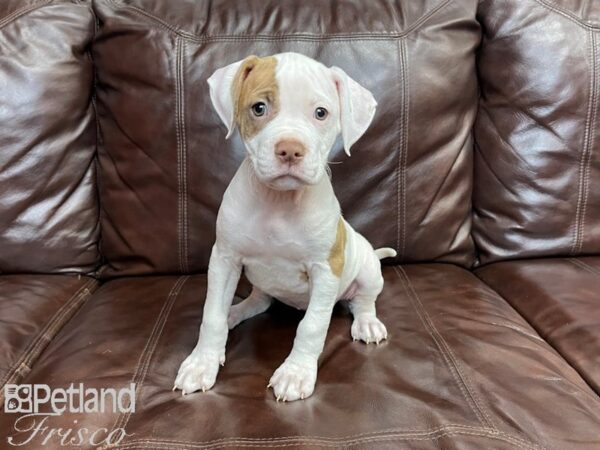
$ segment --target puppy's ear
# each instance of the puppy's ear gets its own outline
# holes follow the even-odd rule
[[[226,138],[231,136],[235,128],[235,110],[236,94],[235,89],[236,76],[242,65],[254,57],[249,57],[242,60],[238,61],[222,68],[218,69],[209,77],[207,81],[209,85],[210,93],[210,97],[214,108],[227,128],[228,132]]]
[[[350,157],[350,147],[362,136],[369,126],[374,116],[377,104],[371,92],[363,87],[351,78],[341,69],[334,66],[331,69],[338,93],[340,108],[340,112],[341,132],[346,154]]]

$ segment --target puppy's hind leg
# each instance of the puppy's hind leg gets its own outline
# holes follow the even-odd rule
[[[387,330],[383,323],[377,318],[375,303],[378,296],[383,288],[383,278],[381,274],[381,268],[379,260],[372,250],[366,256],[362,267],[356,279],[358,287],[355,295],[351,300],[349,305],[354,318],[351,328],[351,333],[353,340],[360,340],[368,344],[373,343],[379,344],[380,341],[387,339]]]
[[[235,305],[231,306],[228,318],[228,325],[229,329],[232,329],[243,321],[260,314],[266,311],[270,306],[272,302],[272,298],[257,288],[253,287],[251,294],[245,299]]]
[[[350,307],[353,314],[354,318],[351,328],[351,333],[353,340],[361,340],[367,344],[372,343],[379,344],[382,340],[386,340],[388,337],[386,326],[377,318],[375,311],[375,304],[376,296],[369,295],[363,296],[359,294],[350,302]]]

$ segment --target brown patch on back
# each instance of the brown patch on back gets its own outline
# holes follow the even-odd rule
[[[345,260],[346,229],[343,220],[340,216],[337,227],[336,238],[334,243],[330,251],[330,255],[328,261],[332,271],[334,275],[340,278],[343,271]]]
[[[274,56],[261,58],[253,55],[246,58],[242,63],[235,76],[232,86],[232,93],[235,104],[234,109],[234,118],[243,138],[248,139],[257,134],[279,111],[279,88],[275,76],[277,61]],[[259,100],[265,102],[269,108],[266,116],[258,118],[254,116],[250,107]]]

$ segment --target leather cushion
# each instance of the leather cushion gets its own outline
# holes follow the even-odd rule
[[[226,141],[224,128],[210,103],[206,79],[218,68],[252,54],[264,55],[287,51],[301,52],[331,65],[338,65],[374,93],[379,105],[373,125],[353,148],[353,156],[347,159],[338,141],[329,159],[344,164],[332,164],[333,182],[346,218],[376,246],[392,246],[398,250],[400,261],[449,261],[468,266],[473,262],[473,247],[470,235],[470,204],[472,173],[472,150],[471,129],[475,114],[477,93],[474,52],[480,38],[475,16],[476,0],[372,1],[366,9],[363,2],[352,1],[339,8],[335,1],[206,1],[128,1],[98,0],[94,3],[101,25],[93,52],[98,71],[98,111],[103,138],[99,150],[103,240],[102,248],[107,260],[102,276],[205,271],[214,237],[216,216],[224,191],[246,152],[238,136]]]
[[[55,387],[81,382],[87,387],[122,387],[137,382],[136,412],[132,414],[69,414],[48,418],[48,427],[69,426],[74,420],[90,429],[124,427],[129,435],[118,448],[180,449],[229,447],[236,448],[348,446],[359,448],[541,448],[592,448],[599,445],[600,401],[577,373],[501,298],[469,272],[450,265],[436,264],[384,269],[385,287],[378,301],[379,315],[389,328],[390,340],[377,347],[350,340],[351,315],[343,305],[336,307],[323,354],[315,394],[306,400],[287,404],[277,403],[267,386],[268,378],[289,353],[301,313],[278,303],[266,313],[243,323],[230,332],[225,364],[212,391],[185,396],[171,390],[179,364],[194,347],[202,314],[202,301],[206,292],[206,276],[152,277],[113,280],[103,285],[50,345],[27,378],[27,382],[51,382]],[[0,417],[0,429],[11,430],[15,415]]]
[[[5,384],[17,383],[28,373],[39,356],[52,339],[88,298],[97,285],[95,280],[85,277],[53,275],[2,275],[0,279],[0,401],[3,397]]]
[[[481,263],[526,257],[600,254],[600,143],[598,134],[600,101],[600,45],[599,26],[600,8],[597,2],[584,2],[577,0],[485,0],[480,3],[478,15],[484,34],[478,60],[481,89],[480,107],[475,129],[477,148],[475,155],[474,215],[473,234],[479,248]]]
[[[576,258],[505,262],[493,264],[477,270],[477,275],[501,294],[515,309],[521,313],[543,338],[559,351],[568,362],[580,372],[583,378],[600,394],[600,306],[600,257],[582,257]]]
[[[3,1],[0,6],[0,273],[37,273],[92,272],[99,263],[98,241],[99,237],[98,211],[94,162],[96,147],[96,121],[92,103],[93,69],[88,49],[94,34],[95,19],[88,3],[61,1]]]

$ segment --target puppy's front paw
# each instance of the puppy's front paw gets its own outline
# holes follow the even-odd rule
[[[173,390],[178,389],[182,390],[183,395],[189,394],[199,390],[205,391],[211,389],[215,383],[220,364],[224,364],[225,360],[224,355],[220,356],[216,353],[203,352],[194,350],[183,362],[180,367],[176,378]]]
[[[387,339],[387,330],[383,323],[374,315],[358,315],[354,320],[351,327],[351,333],[353,340],[361,340],[368,344],[373,342],[377,344],[381,341]]]
[[[291,401],[308,398],[313,393],[317,374],[317,361],[298,362],[286,360],[274,373],[270,380],[269,385],[273,389],[276,400]]]

